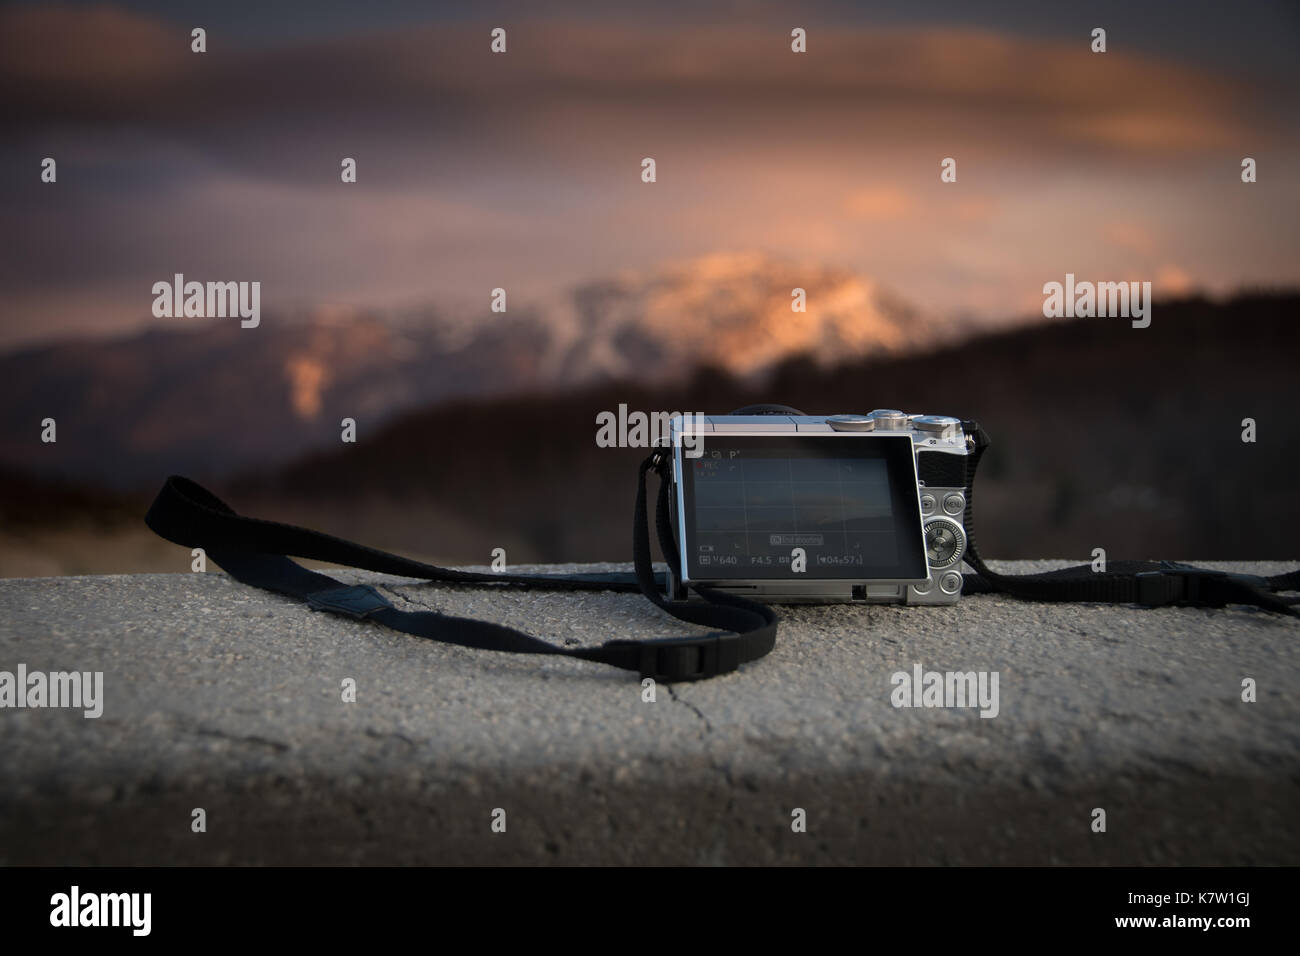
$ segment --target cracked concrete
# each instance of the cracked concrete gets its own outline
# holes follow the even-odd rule
[[[705,733],[711,733],[713,728],[707,716],[696,706],[690,702],[681,698],[672,684],[665,684],[664,688],[667,692],[673,701],[686,707],[700,719],[704,726]]]
[[[0,710],[0,863],[876,863],[1295,864],[1300,787],[1297,622],[1254,611],[1033,605],[993,596],[968,597],[958,608],[787,607],[774,654],[714,681],[658,687],[652,704],[634,674],[567,658],[495,654],[432,642],[322,613],[211,573],[0,581],[0,668],[103,670],[105,713],[96,721],[58,710]],[[432,585],[365,573],[337,572],[343,580],[380,584],[396,603],[493,620],[569,645],[692,632],[635,594],[553,593]],[[1000,673],[1000,714],[988,720],[969,709],[894,708],[890,676],[920,663],[926,670],[986,670]],[[1258,681],[1257,703],[1241,702],[1242,679]],[[207,810],[207,833],[189,829],[195,807]],[[1105,834],[1089,827],[1098,806],[1108,813]],[[796,807],[807,812],[807,833],[790,829]],[[343,679],[356,681],[356,703],[342,700]],[[497,808],[506,811],[506,833],[490,829]],[[1048,565],[1011,564],[1016,573]],[[1248,565],[1272,573],[1286,565]]]

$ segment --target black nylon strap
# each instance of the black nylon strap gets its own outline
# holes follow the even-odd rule
[[[459,571],[426,564],[300,527],[242,516],[197,483],[179,476],[169,477],[146,515],[146,524],[163,538],[186,547],[199,547],[238,581],[301,600],[314,609],[375,622],[405,633],[468,647],[508,652],[558,655],[605,663],[666,682],[701,679],[725,673],[768,654],[775,646],[778,618],[770,607],[713,588],[693,587],[705,602],[667,600],[665,578],[652,570],[646,480],[652,470],[660,478],[655,524],[661,551],[671,567],[680,563],[670,520],[666,454],[658,451],[640,465],[634,516],[634,573],[523,575]],[[289,555],[408,577],[450,583],[557,590],[639,591],[665,612],[690,623],[720,629],[716,634],[647,640],[614,640],[595,647],[565,648],[502,625],[430,611],[399,610],[371,585],[349,585],[296,564]],[[1104,573],[1085,565],[1031,575],[1003,575],[986,567],[974,538],[974,475],[990,440],[978,423],[962,422],[974,445],[966,461],[966,560],[977,573],[964,575],[963,594],[1004,592],[1020,599],[1053,602],[1135,603],[1147,606],[1247,604],[1298,617],[1292,602],[1271,592],[1300,589],[1300,570],[1268,578],[1220,572],[1167,562],[1116,562]]]
[[[638,485],[634,538],[635,574],[514,575],[459,571],[426,564],[300,527],[242,516],[197,483],[177,475],[168,478],[146,515],[146,524],[163,538],[186,547],[203,547],[207,556],[241,582],[302,600],[314,609],[376,622],[406,633],[463,646],[507,652],[560,655],[605,663],[663,681],[695,680],[728,672],[771,651],[775,642],[777,618],[770,609],[741,599],[700,590],[707,603],[667,602],[663,597],[664,579],[652,569],[647,524],[645,474],[661,460],[656,456],[642,464]],[[693,623],[735,632],[650,640],[614,640],[596,647],[564,648],[506,626],[429,611],[406,611],[396,608],[371,585],[349,585],[295,563],[289,555],[409,577],[453,583],[558,590],[640,591],[671,615]]]
[[[180,476],[169,476],[146,514],[145,523],[162,538],[190,547],[204,547],[206,552],[227,551],[291,555],[390,574],[456,583],[510,585],[566,590],[609,590],[633,592],[639,587],[628,574],[516,575],[463,571],[438,567],[361,545],[320,532],[291,525],[242,516],[198,483]]]
[[[1213,607],[1240,604],[1252,605],[1290,616],[1300,616],[1290,602],[1270,592],[1280,590],[1293,590],[1300,585],[1300,571],[1268,578],[1199,568],[1174,562],[1125,561],[1111,562],[1106,571],[1096,572],[1087,564],[1046,572],[1023,575],[1004,575],[989,569],[979,553],[974,534],[974,478],[979,462],[990,443],[987,433],[974,421],[965,421],[962,426],[975,444],[967,458],[965,526],[968,544],[964,559],[977,573],[964,575],[963,594],[1004,592],[1020,599],[1048,602],[1084,602],[1134,604],[1150,607],[1171,605]]]

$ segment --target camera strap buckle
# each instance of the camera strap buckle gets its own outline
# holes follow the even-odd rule
[[[1135,575],[1137,589],[1136,603],[1148,607],[1154,607],[1171,605],[1222,606],[1226,603],[1222,588],[1217,586],[1230,577],[1226,572],[1180,565],[1170,562],[1168,566],[1154,571],[1141,572]]]
[[[697,637],[693,636],[632,642],[639,648],[639,671],[642,679],[649,678],[659,681],[673,682],[703,679],[737,670],[740,663],[740,635],[723,633]]]
[[[1138,573],[1134,576],[1137,590],[1136,603],[1149,607],[1176,605],[1208,607],[1222,607],[1232,604],[1246,604],[1293,616],[1297,614],[1290,603],[1271,593],[1276,588],[1270,579],[1250,574],[1232,573],[1165,562],[1167,566],[1158,570]]]
[[[1250,575],[1230,574],[1226,571],[1214,571],[1204,567],[1197,567],[1166,560],[1158,571],[1144,571],[1134,575],[1138,588],[1138,604],[1148,607],[1161,607],[1167,605],[1188,605],[1204,607],[1222,607],[1240,599],[1240,593],[1245,589],[1255,591],[1267,582],[1263,579]]]

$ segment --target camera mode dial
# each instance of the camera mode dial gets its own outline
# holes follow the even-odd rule
[[[909,416],[904,412],[893,409],[876,409],[871,412],[869,417],[874,419],[876,428],[884,430],[905,430],[909,427],[910,421]]]

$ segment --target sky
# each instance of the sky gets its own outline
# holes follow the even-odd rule
[[[1300,284],[1300,112],[1296,107],[1300,15],[1290,3],[655,3],[160,3],[15,3],[0,9],[0,210],[9,244],[0,265],[0,349],[73,336],[125,333],[153,323],[151,285],[179,273],[200,281],[261,281],[263,311],[435,309],[448,314],[486,313],[492,288],[507,287],[513,301],[543,301],[583,283],[731,251],[854,269],[930,313],[994,322],[1041,311],[1045,281],[1149,279],[1160,294]],[[190,52],[190,29],[207,30],[207,53]],[[490,52],[491,28],[506,29],[507,53]],[[1241,183],[1242,157],[1257,160],[1258,182]],[[1090,51],[1092,28],[1107,29],[1107,53]],[[357,160],[357,183],[340,182],[342,158]],[[957,182],[940,182],[940,161],[956,158]],[[790,51],[792,28],[807,30],[807,53]],[[40,181],[42,158],[57,159],[57,182]],[[641,182],[642,158],[655,158],[657,182]]]

